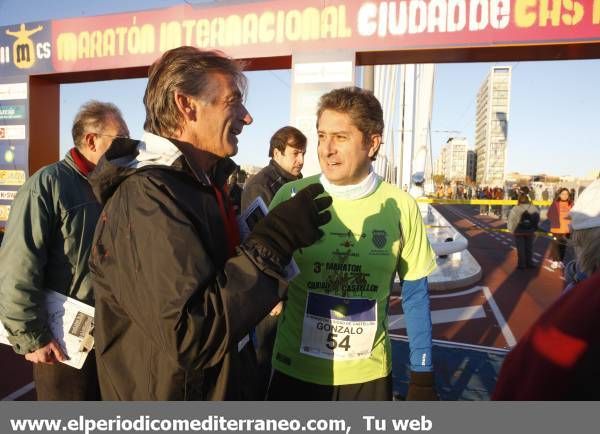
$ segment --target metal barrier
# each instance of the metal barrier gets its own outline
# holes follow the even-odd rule
[[[480,280],[482,271],[481,267],[468,251],[468,241],[466,237],[450,224],[440,212],[427,203],[419,203],[421,214],[426,227],[428,239],[437,256],[436,260],[437,268],[428,278],[431,291],[436,291],[453,289],[470,285]]]
[[[425,197],[416,199],[418,203],[427,204],[454,205],[477,205],[502,206],[517,205],[517,200],[507,200],[473,199],[469,200],[455,199],[441,199]],[[490,232],[511,233],[507,228],[493,228],[474,225],[471,227],[476,228],[481,230]],[[531,202],[534,205],[542,207],[549,207],[552,203],[552,201],[546,200],[535,200]],[[542,236],[550,238],[555,238],[554,234],[550,232],[542,231],[539,230],[534,232],[538,236]],[[426,225],[427,228],[443,227],[444,226]]]
[[[439,212],[429,205],[421,205],[421,213],[426,225],[429,240],[433,249],[438,256],[446,256],[450,254],[462,251],[468,248],[468,240],[448,222]]]

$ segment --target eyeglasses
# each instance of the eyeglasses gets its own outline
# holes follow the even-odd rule
[[[98,136],[109,137],[114,138],[112,139],[123,138],[128,139],[131,137],[128,135],[113,135],[105,134],[94,132],[87,132],[84,134],[93,134]]]

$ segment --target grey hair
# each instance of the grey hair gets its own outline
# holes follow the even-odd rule
[[[600,227],[596,227],[592,228],[572,231],[571,244],[574,250],[577,264],[580,270],[590,276],[596,271],[600,270]]]
[[[85,133],[89,131],[98,132],[104,128],[108,119],[115,119],[125,124],[120,109],[112,103],[106,102],[102,102],[95,100],[90,100],[81,106],[74,119],[72,129],[72,136],[74,145],[78,148],[83,147]]]
[[[175,100],[175,92],[180,92],[186,95],[197,97],[204,102],[211,103],[214,98],[211,78],[211,74],[220,73],[231,76],[243,96],[247,88],[247,80],[243,73],[244,63],[227,57],[221,52],[203,50],[188,46],[182,46],[166,52],[150,66],[149,77],[143,100],[146,109],[145,130],[154,134],[171,138],[181,131],[182,116],[177,107]]]

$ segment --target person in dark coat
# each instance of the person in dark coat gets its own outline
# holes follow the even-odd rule
[[[303,167],[307,141],[306,136],[297,128],[290,126],[285,126],[276,131],[270,139],[269,153],[270,163],[248,181],[242,193],[242,211],[246,209],[257,197],[261,197],[268,207],[276,193],[285,183],[302,178],[301,171]],[[257,359],[259,370],[259,395],[265,397],[271,374],[271,365],[272,351],[276,335],[278,318],[283,308],[283,302],[280,302],[257,326],[255,331]]]
[[[239,170],[236,168],[233,173],[229,177],[227,183],[227,193],[232,206],[234,211],[236,215],[240,215],[241,211],[241,200],[243,189],[239,185],[238,180]]]
[[[304,164],[304,156],[306,152],[307,138],[301,131],[294,127],[290,126],[285,126],[276,131],[270,139],[269,156],[271,159],[268,165],[261,170],[246,183],[242,197],[242,211],[248,207],[256,197],[261,197],[267,206],[270,204],[276,192],[286,183],[302,178],[301,170]]]
[[[508,216],[507,225],[508,230],[514,234],[518,257],[518,269],[532,268],[535,266],[533,262],[533,244],[535,233],[539,223],[540,217],[539,210],[531,204],[527,194],[521,193],[518,199],[518,205],[512,208]]]
[[[311,245],[322,236],[318,227],[329,220],[330,197],[315,198],[324,190],[317,184],[300,193],[288,205],[275,208],[257,224],[244,242],[240,244],[236,218],[225,190],[226,179],[236,167],[230,157],[237,153],[237,137],[253,120],[243,103],[246,80],[239,63],[219,53],[190,47],[179,47],[166,52],[151,66],[144,101],[146,112],[143,141],[116,140],[100,162],[91,179],[94,192],[104,207],[95,235],[90,263],[96,305],[95,330],[99,382],[103,400],[240,400],[257,398],[255,384],[256,358],[247,333],[286,295],[287,287],[283,271],[295,249]]]

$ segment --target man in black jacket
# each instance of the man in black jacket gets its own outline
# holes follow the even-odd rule
[[[318,227],[329,220],[330,197],[315,198],[324,191],[316,185],[287,205],[275,209],[255,226],[250,236],[240,245],[235,216],[224,188],[226,180],[236,166],[229,158],[237,153],[237,135],[253,120],[242,102],[246,81],[239,63],[218,53],[190,47],[180,47],[167,52],[151,66],[144,101],[146,112],[144,141],[116,140],[100,162],[92,178],[94,193],[105,206],[96,231],[90,264],[96,301],[96,341],[99,382],[103,399],[120,400],[256,399],[256,389],[251,374],[256,372],[256,359],[247,333],[286,295],[287,283],[281,276],[294,250],[314,243],[322,234]]]
[[[285,126],[276,131],[271,138],[269,150],[270,163],[248,181],[242,193],[242,212],[258,197],[261,197],[267,206],[270,204],[275,194],[285,183],[302,178],[301,172],[304,162],[304,157],[306,150],[307,138],[300,130],[291,126]],[[283,303],[281,301],[258,325],[256,329],[256,349],[259,372],[259,381],[258,385],[260,396],[265,396],[271,372],[271,363],[272,351],[275,339],[278,317],[283,307]]]
[[[246,209],[256,197],[261,197],[268,207],[275,194],[283,184],[302,178],[301,171],[304,164],[304,156],[306,152],[307,138],[301,131],[294,127],[290,126],[286,126],[276,131],[270,140],[269,155],[271,159],[268,165],[251,178],[245,185],[242,195],[242,211]]]

